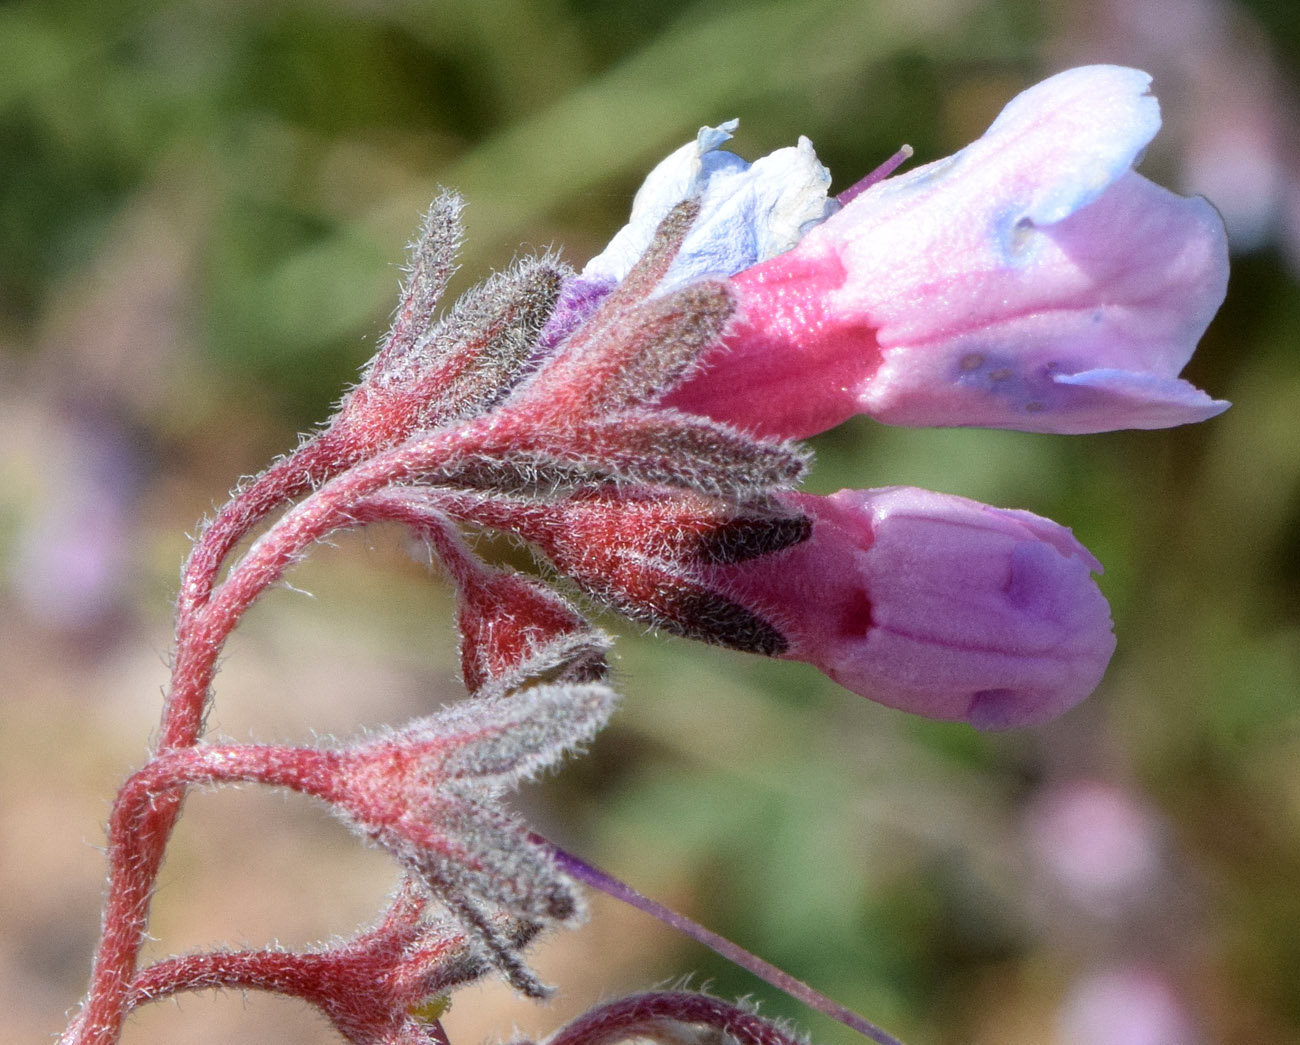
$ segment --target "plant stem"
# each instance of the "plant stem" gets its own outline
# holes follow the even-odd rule
[[[792,997],[881,1045],[902,1045],[897,1039],[858,1014],[821,994],[810,986],[687,917],[644,895],[620,880],[534,834],[532,838],[549,848],[561,869],[575,878],[654,917]]]
[[[404,444],[343,472],[288,512],[257,541],[218,587],[215,580],[225,556],[265,513],[299,490],[302,474],[286,461],[266,474],[276,478],[256,481],[235,497],[203,535],[186,568],[179,605],[172,678],[164,706],[158,754],[193,746],[200,736],[219,657],[226,640],[251,604],[313,543],[332,531],[356,523],[348,508],[380,488],[431,468],[474,440],[468,426]],[[172,789],[156,796],[141,812],[115,802],[113,820],[123,831],[109,844],[109,883],[90,987],[83,1008],[60,1040],[66,1045],[113,1045],[118,1040],[148,920],[149,905],[166,846],[183,802],[184,791]]]

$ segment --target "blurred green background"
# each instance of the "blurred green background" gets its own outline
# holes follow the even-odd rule
[[[1067,65],[1110,60],[1152,71],[1167,122],[1142,171],[1221,206],[1236,253],[1230,295],[1188,374],[1234,409],[1195,429],[1071,438],[848,425],[819,439],[813,490],[905,482],[1035,511],[1066,523],[1106,564],[1120,648],[1099,693],[1051,727],[998,736],[909,718],[841,692],[810,669],[731,655],[617,625],[624,710],[587,757],[520,800],[551,835],[914,1043],[1300,1042],[1300,195],[1296,90],[1300,27],[1288,1],[773,0],[760,3],[521,0],[10,0],[0,6],[0,914],[0,1010],[16,1041],[55,1033],[84,987],[98,924],[102,826],[116,783],[142,759],[158,713],[176,574],[195,521],[327,413],[387,325],[407,238],[440,184],[469,199],[460,290],[525,247],[559,246],[579,266],[622,222],[642,174],[704,124],[741,116],[735,150],[751,158],[809,135],[841,190],[908,141],[925,162],[971,141],[1019,89]],[[256,610],[229,650],[211,726],[234,739],[301,739],[402,720],[457,697],[448,596],[394,533],[340,539],[294,575]],[[161,882],[151,955],[225,942],[302,944],[346,932],[378,911],[393,871],[308,803],[247,792],[193,797]],[[824,1043],[855,1038],[628,910],[597,900],[589,926],[538,949],[538,966],[563,992],[550,1009],[521,1004],[493,986],[458,995],[447,1024],[454,1044],[546,1032],[596,1001],[693,974],[723,996],[750,994]],[[139,1014],[126,1042],[330,1042],[333,1034],[301,1006],[269,998],[195,997]]]

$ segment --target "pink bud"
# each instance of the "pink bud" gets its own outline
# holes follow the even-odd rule
[[[793,495],[788,500],[813,519],[810,539],[777,553],[716,571],[728,596],[773,621],[790,645],[784,657],[810,662],[846,688],[887,705],[934,718],[966,721],[980,728],[1005,728],[1046,722],[1088,696],[1099,683],[1115,646],[1107,603],[1090,575],[1102,568],[1064,527],[1026,512],[994,508],[961,498],[903,486],[864,491],[845,490],[831,496]]]
[[[1146,73],[1121,67],[1093,66],[1060,73],[1014,98],[983,137],[954,156],[872,185],[804,236],[796,248],[737,274],[732,281],[742,317],[700,375],[673,395],[671,404],[764,434],[803,437],[829,428],[857,412],[902,425],[971,425],[1066,433],[1161,427],[1202,420],[1227,408],[1178,377],[1225,294],[1228,264],[1223,224],[1207,201],[1176,196],[1134,173],[1131,167],[1161,123]]]

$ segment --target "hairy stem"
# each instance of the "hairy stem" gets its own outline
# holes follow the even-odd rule
[[[798,1041],[752,1013],[714,998],[695,993],[668,991],[631,996],[600,1006],[581,1015],[548,1039],[546,1045],[611,1045],[615,1042],[638,1039],[673,1043],[683,1039],[672,1031],[671,1024],[700,1024],[713,1028],[740,1045],[798,1045]]]
[[[203,529],[185,565],[177,609],[179,622],[191,618],[208,600],[216,584],[220,568],[234,549],[270,512],[288,503],[348,467],[354,460],[331,431],[311,439],[292,453],[278,460],[236,493]]]
[[[277,478],[255,481],[232,501],[205,535],[187,567],[180,601],[171,682],[164,706],[159,745],[160,754],[194,745],[200,735],[218,660],[226,640],[251,604],[313,543],[333,531],[357,523],[350,508],[382,487],[432,469],[473,440],[470,425],[410,442],[348,469],[289,511],[256,542],[219,586],[214,583],[222,559],[259,518],[299,487],[302,474],[285,462],[271,470]],[[150,900],[167,842],[183,804],[183,790],[173,788],[153,798],[142,811],[115,807],[113,818],[124,830],[109,842],[110,877],[90,988],[82,1012],[60,1039],[67,1045],[111,1045],[118,1040],[127,1009],[126,1002],[147,925]]]

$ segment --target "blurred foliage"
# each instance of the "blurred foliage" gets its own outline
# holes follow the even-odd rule
[[[899,716],[846,695],[811,671],[629,634],[620,644],[626,710],[589,756],[547,787],[557,831],[585,853],[914,1042],[1053,1041],[1054,1014],[1072,979],[1112,959],[1154,963],[1170,975],[1212,1041],[1286,1042],[1300,1039],[1300,410],[1300,292],[1281,248],[1237,257],[1230,298],[1192,366],[1195,381],[1238,405],[1199,429],[1067,439],[998,432],[902,431],[855,422],[821,438],[812,489],[909,483],[1030,509],[1066,522],[1105,561],[1121,648],[1099,695],[1059,723],[1029,734],[991,735]],[[385,328],[407,235],[440,183],[460,189],[470,203],[461,288],[519,250],[559,244],[578,265],[621,223],[643,172],[702,125],[742,116],[736,150],[751,157],[809,135],[842,188],[908,141],[921,161],[941,157],[977,135],[1007,99],[1061,60],[1148,60],[1140,42],[1121,55],[1078,33],[1090,6],[1022,0],[666,2],[627,0],[12,0],[0,7],[0,360],[6,407],[46,403],[52,418],[89,401],[138,452],[147,475],[131,508],[141,544],[186,525],[234,481],[323,417]],[[1162,934],[1144,936],[1141,926],[1047,917],[1025,847],[1023,813],[1046,787],[1076,778],[1106,779],[1150,804],[1171,837]],[[1287,0],[1230,7],[1194,4],[1242,26],[1262,68],[1295,78],[1296,23]],[[694,967],[722,994],[751,993],[830,1043],[851,1037],[708,956],[648,957],[643,986]],[[44,468],[14,463],[6,452],[3,546],[8,574]],[[1153,149],[1153,173],[1178,185],[1189,142],[1176,136]],[[177,544],[147,561],[154,600],[174,575]],[[592,954],[590,998],[602,995],[602,954]],[[1167,114],[1191,102],[1162,93]]]

